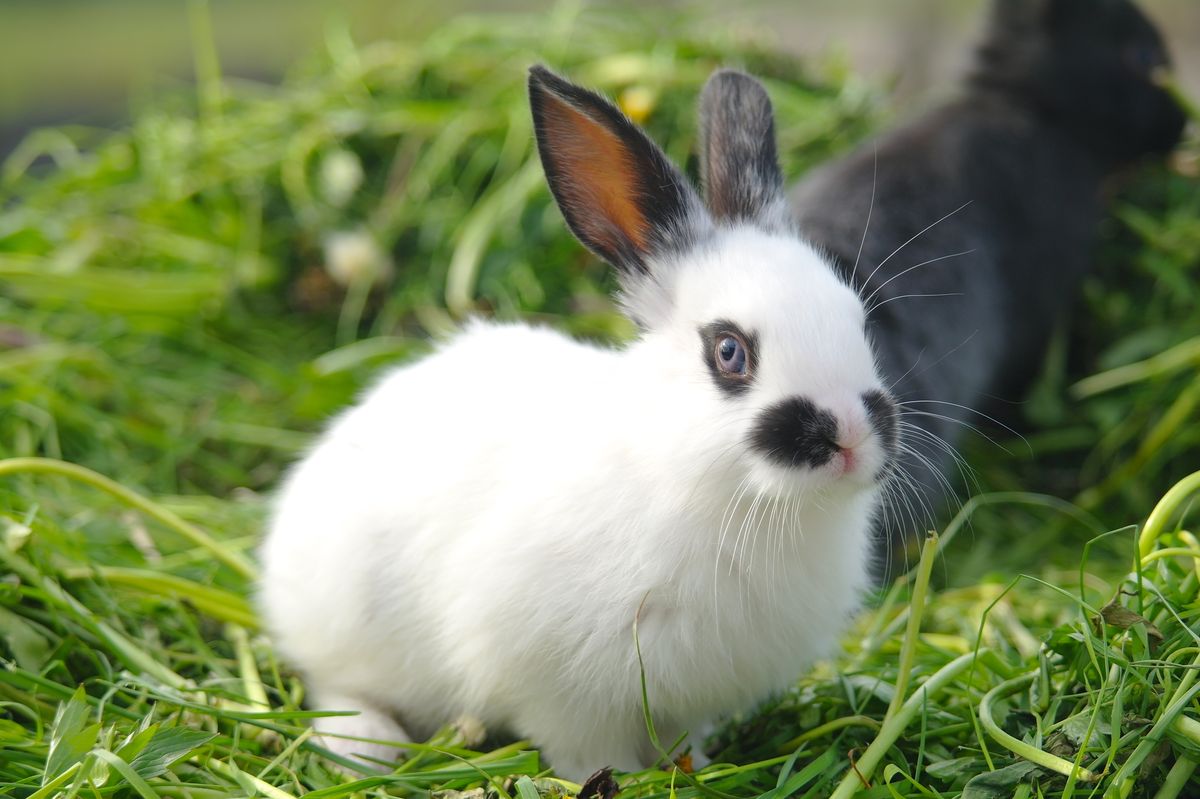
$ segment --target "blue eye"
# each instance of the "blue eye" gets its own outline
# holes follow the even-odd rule
[[[735,336],[727,334],[718,338],[715,352],[717,365],[722,372],[735,376],[744,376],[747,372],[747,353],[744,344]]]

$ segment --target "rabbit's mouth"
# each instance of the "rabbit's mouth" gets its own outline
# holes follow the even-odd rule
[[[810,522],[822,517],[837,515],[848,509],[874,506],[878,502],[884,485],[875,478],[875,472],[861,462],[851,473],[840,473],[833,461],[818,469],[789,469],[757,459],[757,463],[750,468],[750,483],[753,487],[748,493],[760,507],[785,506]]]
[[[844,449],[832,460],[829,466],[833,473],[834,479],[849,484],[853,487],[862,490],[874,488],[882,482],[888,467],[888,457],[879,446],[864,446],[859,448]]]
[[[854,497],[872,493],[878,490],[888,472],[890,460],[877,438],[873,436],[852,447],[837,448],[817,465],[806,463],[785,464],[776,458],[764,458],[760,452],[750,469],[750,479],[762,496],[778,498],[828,496]]]

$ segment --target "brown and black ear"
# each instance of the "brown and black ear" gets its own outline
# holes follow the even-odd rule
[[[614,105],[597,94],[570,83],[539,65],[529,71],[529,92],[537,143],[547,182],[570,229],[585,246],[626,275],[649,274],[651,259],[668,251],[687,247],[705,218],[697,196],[684,177],[659,148]]]

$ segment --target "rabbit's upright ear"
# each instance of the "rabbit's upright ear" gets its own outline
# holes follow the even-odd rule
[[[662,151],[609,101],[561,78],[539,65],[529,71],[529,93],[538,147],[547,181],[570,229],[584,245],[629,277],[648,274],[653,257],[686,248],[709,222],[696,193]]]
[[[702,93],[700,104],[701,155],[699,160],[706,204],[713,217],[720,221],[752,223],[773,229],[789,226],[789,216],[783,189],[783,177],[778,161],[771,101],[762,84],[747,74],[732,70],[719,70],[710,77]]]
[[[1013,32],[1028,35],[1040,29],[1053,29],[1067,21],[1082,16],[1095,17],[1099,9],[1106,4],[1105,0],[993,0],[991,11],[992,26],[1001,26]]]

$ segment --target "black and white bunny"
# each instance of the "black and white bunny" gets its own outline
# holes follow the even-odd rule
[[[794,231],[776,158],[771,104],[759,82],[727,70],[710,78],[701,101],[703,200],[654,143],[607,100],[535,66],[528,78],[537,142],[549,185],[572,232],[620,274],[622,307],[641,332],[622,350],[593,346],[534,325],[475,322],[429,357],[391,372],[353,408],[341,415],[286,479],[262,551],[261,607],[275,642],[306,679],[314,708],[358,713],[319,720],[325,744],[343,753],[390,759],[397,750],[336,735],[403,741],[464,715],[527,737],[541,747],[559,774],[580,779],[599,766],[636,770],[657,760],[645,728],[633,627],[636,617],[650,707],[664,743],[783,689],[814,659],[830,653],[869,580],[870,531],[896,436],[896,411],[878,376],[858,295]]]
[[[910,477],[908,485],[898,484],[889,508],[890,538],[917,531],[948,492],[953,449],[963,430],[990,415],[1008,416],[1040,369],[1053,329],[1074,302],[1088,268],[1103,207],[1102,183],[1114,172],[1145,155],[1166,153],[1179,141],[1186,116],[1154,77],[1168,65],[1168,55],[1156,29],[1129,0],[994,0],[989,25],[960,97],[862,146],[848,156],[811,172],[790,194],[803,236],[821,249],[867,301],[870,333],[877,344],[880,367],[901,405],[899,470]]]

